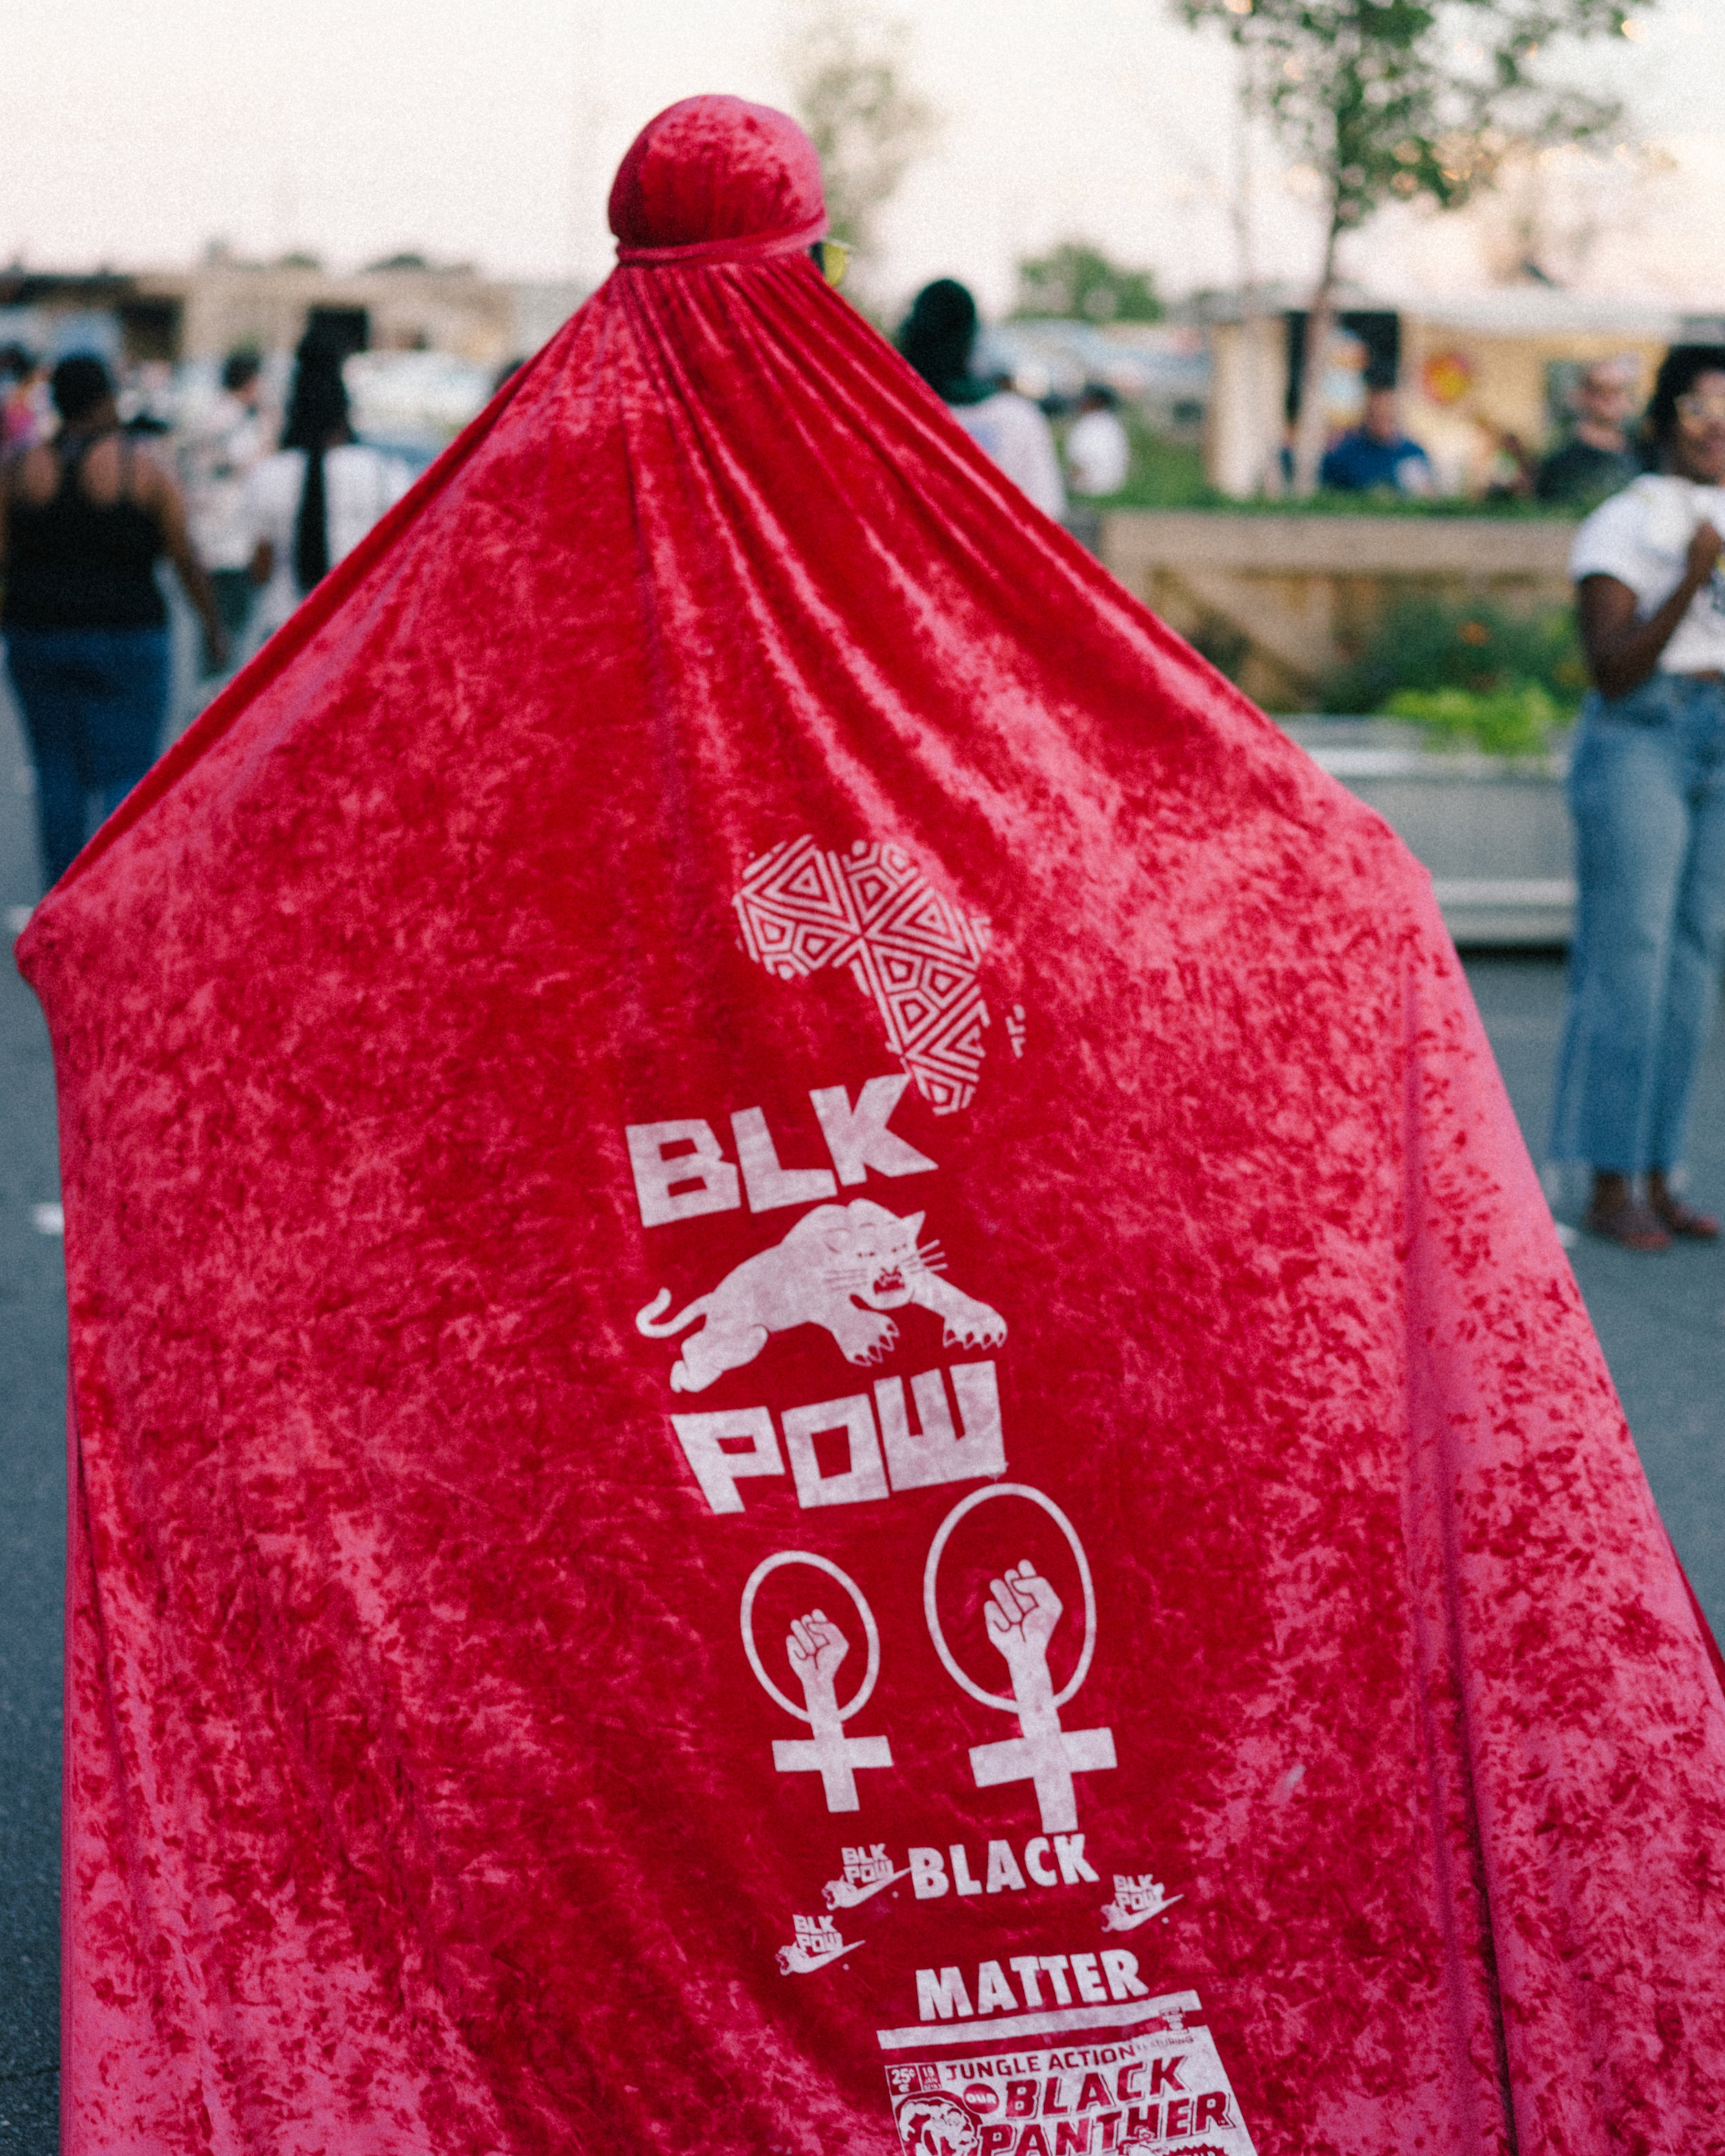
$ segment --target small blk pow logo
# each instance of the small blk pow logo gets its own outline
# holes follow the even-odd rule
[[[845,853],[823,850],[807,834],[783,844],[750,864],[734,901],[747,955],[778,978],[793,981],[829,968],[846,968],[880,1014],[887,1040],[937,1115],[961,1111],[973,1098],[985,1052],[984,1032],[990,1020],[977,979],[991,936],[987,919],[964,912],[938,894],[910,857],[894,846],[858,841]]]
[[[822,1892],[829,1909],[855,1907],[908,1875],[909,1866],[896,1870],[884,1845],[880,1843],[842,1848],[844,1871],[842,1878],[826,1882]]]
[[[826,1915],[807,1917],[797,1914],[793,1919],[796,1937],[793,1943],[778,1949],[777,1962],[781,1974],[809,1974],[839,1959],[854,1950],[861,1942],[846,1942]]]
[[[1102,1930],[1122,1932],[1135,1928],[1161,1913],[1183,1897],[1178,1895],[1170,1896],[1149,1872],[1140,1875],[1113,1875],[1115,1897],[1101,1910]]]

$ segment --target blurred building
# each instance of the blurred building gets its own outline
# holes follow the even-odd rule
[[[1189,322],[1100,324],[1077,319],[1009,320],[986,329],[974,365],[1007,372],[1017,391],[1040,401],[1052,398],[1064,403],[1076,398],[1087,383],[1103,382],[1139,408],[1152,425],[1168,434],[1194,434],[1203,423],[1210,390],[1211,353],[1204,326]]]
[[[1343,294],[1337,326],[1318,380],[1330,425],[1338,430],[1358,419],[1367,378],[1394,381],[1402,393],[1404,429],[1429,451],[1444,492],[1483,492],[1517,449],[1536,454],[1552,445],[1567,427],[1567,393],[1586,364],[1619,357],[1635,362],[1645,395],[1663,350],[1676,341],[1725,341],[1725,313],[1702,315],[1531,285],[1397,302],[1352,290]],[[1206,475],[1222,492],[1240,498],[1279,490],[1281,455],[1306,388],[1306,295],[1289,286],[1206,296],[1193,311],[1209,329],[1212,377],[1205,429]]]
[[[424,351],[446,353],[487,368],[536,350],[584,297],[584,288],[570,282],[494,280],[466,265],[437,267],[413,254],[351,275],[331,273],[305,259],[251,264],[213,250],[207,260],[189,270],[129,273],[0,270],[0,342],[16,341],[49,357],[75,348],[95,348],[135,363],[213,360],[239,346],[273,354],[291,350],[309,326],[321,327],[351,351]]]

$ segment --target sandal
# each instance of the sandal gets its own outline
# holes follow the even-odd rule
[[[1638,1252],[1660,1251],[1670,1248],[1673,1235],[1652,1208],[1639,1201],[1632,1200],[1604,1211],[1591,1206],[1582,1222],[1588,1233]]]
[[[1691,1240],[1707,1241],[1717,1240],[1721,1231],[1718,1219],[1692,1209],[1670,1194],[1649,1199],[1649,1209],[1670,1235]]]

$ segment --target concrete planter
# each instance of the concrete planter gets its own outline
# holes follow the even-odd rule
[[[1575,899],[1571,827],[1563,788],[1567,759],[1561,752],[1538,763],[1431,751],[1420,728],[1392,721],[1297,716],[1277,721],[1327,770],[1381,814],[1431,872],[1439,906],[1459,947],[1566,945],[1573,932]]]

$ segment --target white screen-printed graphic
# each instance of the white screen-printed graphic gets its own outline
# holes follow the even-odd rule
[[[889,2097],[904,2156],[1118,2156],[1134,2150],[1181,2156],[1255,2156],[1253,2143],[1209,2029],[1183,2025],[1201,2009],[1196,1993],[1144,2001],[1135,2011],[1137,2020],[1165,2019],[1163,2029],[1115,2032],[1085,2025],[1081,2014],[1066,2017],[1075,2033],[1063,2041],[1032,2042],[1007,2049],[971,2035],[959,2055],[896,2061],[886,2068]],[[931,2031],[880,2031],[881,2041],[904,2035],[927,2048]]]
[[[797,1222],[780,1242],[737,1266],[711,1291],[667,1317],[672,1291],[664,1288],[636,1315],[637,1329],[650,1338],[670,1338],[701,1321],[701,1330],[690,1333],[670,1374],[673,1391],[702,1391],[724,1373],[754,1361],[773,1334],[807,1324],[826,1330],[846,1361],[860,1368],[880,1361],[895,1348],[900,1329],[888,1312],[914,1303],[942,1317],[945,1346],[998,1347],[1008,1330],[999,1313],[946,1281],[939,1244],[919,1240],[924,1214],[900,1218],[868,1199],[844,1205],[820,1205]]]
[[[909,1875],[909,1866],[896,1869],[884,1844],[846,1846],[842,1849],[843,1873],[841,1878],[827,1881],[822,1890],[829,1909],[855,1907]]]
[[[812,1553],[778,1552],[755,1568],[745,1586],[741,1605],[741,1632],[750,1667],[763,1689],[784,1711],[811,1727],[809,1739],[774,1740],[772,1754],[778,1773],[819,1773],[829,1812],[855,1811],[860,1807],[855,1778],[857,1772],[891,1767],[890,1742],[884,1737],[846,1738],[843,1724],[857,1715],[870,1698],[878,1677],[880,1656],[879,1632],[872,1611],[855,1584],[832,1562]],[[844,1589],[861,1622],[867,1644],[866,1668],[860,1687],[845,1707],[837,1705],[837,1676],[851,1643],[819,1607],[794,1620],[785,1642],[787,1659],[803,1691],[804,1705],[798,1707],[775,1683],[762,1663],[754,1636],[753,1616],[756,1597],[764,1579],[783,1566],[803,1564],[824,1573]]]
[[[649,1228],[742,1206],[745,1190],[750,1210],[758,1213],[836,1196],[838,1184],[861,1184],[871,1171],[890,1178],[933,1172],[938,1165],[889,1127],[890,1118],[911,1081],[901,1074],[866,1081],[853,1105],[844,1086],[813,1088],[808,1095],[832,1163],[831,1168],[787,1165],[761,1106],[736,1110],[729,1118],[738,1159],[728,1162],[711,1122],[704,1118],[686,1117],[625,1126],[625,1137],[643,1222]]]
[[[809,1916],[797,1914],[793,1917],[794,1942],[778,1948],[776,1958],[779,1972],[784,1975],[812,1974],[843,1958],[866,1942],[845,1940],[828,1915]]]
[[[1045,1833],[1070,1831],[1078,1824],[1075,1774],[1112,1769],[1117,1764],[1112,1732],[1106,1727],[1066,1732],[1060,1722],[1060,1710],[1076,1695],[1090,1670],[1096,1642],[1096,1612],[1093,1582],[1086,1553],[1068,1517],[1049,1497],[1029,1486],[1005,1483],[972,1492],[949,1512],[931,1546],[924,1573],[924,1615],[936,1650],[949,1676],[973,1700],[1018,1716],[1020,1736],[971,1748],[969,1755],[976,1786],[985,1789],[1026,1780],[1034,1784]],[[978,1506],[1008,1496],[1022,1498],[1042,1508],[1063,1532],[1076,1560],[1082,1588],[1084,1639],[1077,1665],[1065,1686],[1056,1691],[1048,1666],[1049,1644],[1065,1613],[1056,1590],[1024,1560],[1008,1566],[993,1582],[983,1611],[988,1637],[1005,1663],[1014,1696],[1009,1699],[983,1689],[962,1669],[950,1650],[940,1621],[937,1599],[939,1563],[953,1530]]]
[[[973,1096],[983,1060],[988,1015],[977,978],[991,937],[987,918],[967,913],[936,891],[911,857],[895,846],[857,840],[846,853],[823,850],[807,834],[781,844],[749,864],[734,902],[746,951],[755,962],[781,979],[793,980],[843,968],[876,1006],[890,1048],[899,1055],[937,1116],[963,1110]]]
[[[904,1381],[894,1376],[875,1382],[873,1409],[866,1394],[783,1409],[784,1446],[781,1452],[770,1409],[763,1407],[671,1416],[672,1427],[706,1500],[716,1512],[735,1513],[746,1509],[737,1484],[743,1480],[785,1476],[787,1454],[798,1504],[805,1509],[875,1501],[896,1492],[1004,1473],[1007,1464],[994,1365],[982,1363],[933,1370],[911,1375],[908,1405]],[[844,1435],[843,1466],[822,1459],[819,1440]],[[948,1384],[957,1406],[957,1422],[945,1394]]]
[[[1133,1929],[1162,1913],[1184,1897],[1168,1894],[1150,1873],[1137,1875],[1113,1875],[1114,1899],[1103,1906],[1101,1913],[1103,1931],[1123,1932]]]

